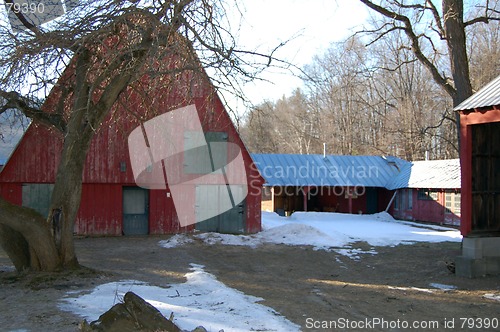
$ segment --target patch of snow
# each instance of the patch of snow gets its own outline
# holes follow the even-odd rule
[[[174,322],[182,329],[191,330],[201,325],[209,331],[218,331],[222,330],[240,332],[252,330],[265,331],[300,331],[300,327],[288,320],[272,309],[256,302],[262,301],[264,299],[244,294],[237,290],[228,287],[219,281],[211,274],[205,272],[202,265],[191,264],[191,272],[186,274],[187,281],[182,284],[170,284],[168,288],[162,288],[131,280],[104,284],[97,287],[90,293],[77,297],[67,297],[62,299],[59,305],[60,309],[72,312],[92,322],[119,301],[127,291],[132,291],[157,308],[164,316],[169,317],[172,311],[174,314]]]
[[[205,243],[209,245],[220,244],[238,246],[243,246],[256,247],[261,244],[258,238],[254,237],[255,236],[239,235],[225,234],[209,232],[210,233],[205,233],[194,235],[194,237],[200,239]]]
[[[361,249],[351,248],[347,248],[343,249],[334,249],[334,251],[340,254],[348,257],[353,260],[357,261],[361,259],[360,255],[365,254],[375,255],[379,253],[374,250],[375,249],[370,249],[369,251],[365,251]]]
[[[389,286],[388,288],[390,289],[406,291],[412,290],[413,291],[417,291],[427,293],[434,293],[434,290],[425,288],[411,287],[397,287]]]
[[[453,290],[457,289],[457,287],[453,285],[449,285],[437,283],[430,283],[429,286],[435,288],[443,290]]]
[[[177,234],[166,240],[159,241],[159,245],[164,248],[172,248],[186,244],[194,242],[195,241],[185,234]]]
[[[500,293],[498,294],[487,294],[483,295],[484,298],[497,301],[500,301]]]
[[[4,265],[0,266],[0,272],[13,272],[15,271],[15,267],[13,266],[9,266]]]

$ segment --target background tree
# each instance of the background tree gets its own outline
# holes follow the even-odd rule
[[[147,94],[156,88],[173,86],[181,79],[188,80],[206,69],[210,69],[212,81],[219,87],[238,92],[237,84],[240,80],[253,78],[270,63],[271,57],[238,48],[225,18],[225,3],[220,1],[192,0],[153,1],[143,2],[117,1],[80,1],[64,16],[43,25],[32,24],[20,17],[25,29],[20,32],[11,30],[5,22],[0,25],[0,81],[1,113],[19,111],[36,125],[44,125],[60,134],[63,144],[48,216],[42,216],[30,209],[13,205],[0,197],[0,242],[18,270],[27,269],[48,271],[78,267],[73,242],[73,228],[80,202],[83,167],[92,138],[105,118],[116,110],[115,104],[127,105],[127,97],[133,92],[146,100],[153,97]],[[50,100],[45,100],[57,82],[57,93],[50,94]],[[56,219],[61,227],[51,227]]]
[[[302,92],[305,97],[301,112],[314,114],[314,139],[308,153],[322,153],[322,142],[327,143],[327,152],[337,154],[389,154],[412,160],[424,159],[427,151],[432,159],[456,158],[458,154],[456,114],[452,110],[454,105],[497,76],[500,65],[500,40],[497,1],[467,2],[467,10],[462,10],[461,1],[443,1],[441,6],[435,6],[433,1],[411,1],[384,0],[380,1],[362,1],[377,13],[361,32],[342,42],[334,43],[322,54],[316,55],[304,69],[304,88]],[[282,114],[278,117],[274,108],[268,108],[267,126],[272,127],[272,152],[302,153],[298,143],[302,138],[290,131],[285,133],[286,123],[293,114]],[[459,26],[464,32],[463,43],[455,39],[461,35],[453,30]],[[248,148],[258,153],[261,148],[250,143]],[[463,55],[450,59],[451,50]],[[245,136],[253,136],[250,129]],[[286,102],[291,96],[280,99]],[[270,100],[269,105],[277,105]]]
[[[498,21],[500,18],[497,1],[473,1],[467,2],[470,10],[464,11],[464,0],[443,0],[440,9],[433,0],[414,1],[410,2],[395,0],[383,0],[379,1],[359,0],[373,11],[381,15],[379,20],[374,23],[374,29],[365,30],[364,32],[373,36],[373,42],[386,38],[390,38],[390,34],[403,32],[406,37],[404,47],[411,50],[415,59],[424,65],[431,74],[433,79],[451,98],[454,107],[472,95],[473,91],[471,81],[468,52],[467,51],[466,29],[477,24],[487,23],[493,20]],[[458,133],[459,119],[456,113],[455,118]],[[440,45],[441,41],[445,43],[445,48]]]

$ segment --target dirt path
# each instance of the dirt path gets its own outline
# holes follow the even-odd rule
[[[78,257],[83,265],[102,271],[98,274],[85,272],[55,278],[50,275],[35,277],[18,277],[9,272],[0,272],[0,330],[26,329],[32,331],[75,331],[81,318],[57,309],[57,302],[68,290],[93,289],[97,284],[124,279],[136,279],[160,286],[184,282],[184,274],[189,272],[190,263],[203,264],[207,272],[212,273],[222,282],[245,293],[264,298],[263,304],[271,307],[307,331],[325,331],[323,324],[337,324],[337,329],[348,323],[359,331],[362,324],[377,330],[386,330],[383,326],[402,331],[406,324],[439,324],[439,330],[454,323],[457,332],[464,322],[459,318],[474,318],[476,326],[486,318],[500,319],[500,302],[484,298],[484,294],[493,293],[500,294],[500,277],[490,277],[472,280],[458,277],[448,271],[445,264],[458,254],[460,244],[452,243],[407,245],[395,247],[376,247],[377,255],[364,254],[356,261],[335,252],[315,251],[308,247],[292,247],[280,245],[265,245],[255,249],[244,247],[215,245],[211,246],[198,242],[167,250],[158,246],[158,241],[167,237],[133,238],[89,238],[76,240]],[[447,291],[432,289],[430,282],[456,286],[457,290]],[[10,265],[4,253],[0,251],[0,265]],[[357,243],[353,247],[367,250],[372,249],[365,243]]]

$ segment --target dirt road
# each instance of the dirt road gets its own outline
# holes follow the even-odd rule
[[[59,331],[76,331],[81,318],[57,309],[58,302],[67,291],[89,289],[106,282],[127,279],[134,279],[160,286],[185,282],[184,274],[189,272],[190,263],[203,264],[206,272],[213,273],[222,283],[248,294],[264,298],[263,304],[272,308],[307,331],[325,331],[337,326],[337,330],[364,330],[404,330],[407,325],[421,331],[441,330],[454,326],[450,331],[485,324],[488,319],[500,319],[500,302],[486,298],[485,294],[500,294],[500,277],[488,277],[474,280],[458,277],[448,271],[445,262],[450,261],[459,253],[460,244],[450,243],[402,245],[395,247],[375,247],[376,255],[364,254],[356,261],[335,252],[315,251],[310,247],[293,247],[281,245],[266,245],[256,248],[202,244],[199,240],[181,247],[166,249],[158,246],[158,241],[169,237],[134,237],[130,238],[84,238],[75,240],[80,263],[100,272],[83,272],[55,277],[51,275],[33,276],[18,276],[12,272],[0,272],[0,330]],[[434,289],[431,283],[457,286],[455,290]],[[5,253],[0,250],[0,266],[10,265]],[[356,243],[353,247],[368,250],[373,249],[365,243]]]

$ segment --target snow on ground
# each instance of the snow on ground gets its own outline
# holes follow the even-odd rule
[[[132,291],[160,310],[164,316],[168,317],[174,311],[174,322],[182,329],[192,330],[199,326],[203,326],[209,331],[288,331],[300,331],[300,327],[288,320],[272,309],[258,303],[262,298],[247,295],[237,290],[228,287],[219,281],[211,274],[205,272],[202,265],[191,264],[192,272],[185,275],[187,280],[184,284],[170,284],[168,288],[161,288],[138,281],[131,280],[104,284],[97,287],[90,293],[75,298],[75,292],[69,292],[59,305],[60,309],[77,314],[89,321],[93,321],[121,300],[126,292]]]
[[[176,234],[167,240],[163,240],[159,242],[159,246],[166,248],[172,248],[186,244],[194,242],[194,240],[182,234]]]
[[[299,331],[300,327],[292,323],[272,309],[257,303],[262,300],[226,286],[210,274],[204,271],[201,265],[192,264],[191,273],[186,274],[186,283],[169,285],[169,288],[161,288],[149,285],[139,281],[127,281],[108,283],[97,287],[89,294],[77,294],[69,292],[61,301],[60,309],[73,312],[91,321],[95,320],[103,313],[120,300],[127,291],[133,291],[159,309],[168,318],[171,312],[175,313],[174,320],[181,328],[191,330],[201,324],[210,331],[248,331],[252,330],[265,331]],[[197,239],[209,245],[218,244],[248,246],[254,248],[266,243],[293,245],[311,245],[317,250],[331,250],[359,261],[361,254],[377,254],[374,247],[369,250],[353,248],[354,242],[365,241],[372,246],[393,246],[417,242],[433,242],[452,241],[459,242],[461,238],[460,232],[452,228],[397,221],[385,212],[372,215],[356,215],[333,213],[295,212],[291,217],[281,217],[274,213],[262,213],[263,232],[251,235],[233,235],[213,233],[203,233],[190,236],[183,234],[174,235],[170,239],[158,242],[161,247],[170,248],[189,244]],[[452,285],[430,284],[434,289],[411,288],[419,291],[432,293],[437,289],[454,289]],[[499,295],[487,293],[488,298],[497,300]]]
[[[483,297],[488,299],[498,301],[500,302],[500,293],[496,294],[485,294]]]
[[[438,283],[430,283],[429,286],[446,291],[454,290],[458,288],[457,287],[453,285],[442,284]]]
[[[352,249],[351,244],[360,241],[365,241],[372,246],[391,246],[419,242],[440,242],[447,241],[460,242],[462,238],[459,231],[455,229],[436,225],[424,225],[412,222],[394,220],[390,215],[384,212],[371,215],[358,215],[335,213],[301,212],[295,212],[289,217],[280,217],[275,213],[263,212],[262,217],[263,232],[252,235],[233,235],[213,233],[198,234],[193,236],[209,244],[216,244],[237,245],[255,247],[265,243],[292,245],[311,245],[315,249],[332,250],[355,259],[362,253],[377,254],[375,250],[363,251]],[[176,235],[169,240],[161,241],[160,246],[171,247],[181,243],[180,237],[190,238],[185,235]]]

